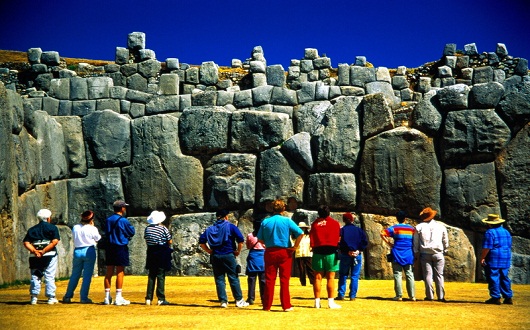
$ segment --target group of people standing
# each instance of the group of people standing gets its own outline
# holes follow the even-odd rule
[[[199,236],[200,247],[209,254],[215,280],[217,295],[221,307],[226,308],[230,304],[226,292],[225,275],[228,279],[236,307],[242,308],[254,304],[257,281],[263,310],[271,311],[277,275],[280,279],[280,299],[282,311],[289,312],[294,310],[290,297],[289,286],[293,259],[296,258],[300,273],[300,283],[306,286],[306,273],[313,288],[315,308],[321,308],[321,281],[326,278],[327,306],[333,309],[342,308],[334,300],[356,299],[362,262],[362,251],[366,249],[368,242],[365,232],[355,224],[356,213],[345,212],[342,217],[344,226],[330,216],[328,205],[318,206],[318,217],[310,226],[302,222],[298,224],[284,215],[285,203],[281,200],[272,201],[273,215],[260,221],[255,221],[253,231],[247,235],[246,246],[249,251],[247,259],[248,299],[244,299],[239,279],[239,272],[236,258],[241,253],[245,240],[238,227],[228,221],[229,211],[221,210],[216,213],[216,221]],[[407,292],[410,300],[416,301],[413,266],[415,259],[420,259],[425,285],[425,300],[434,301],[434,280],[438,301],[445,302],[444,279],[445,255],[449,247],[447,228],[433,219],[437,212],[427,206],[419,215],[422,222],[415,227],[405,223],[406,215],[402,210],[396,214],[397,224],[381,230],[381,238],[392,247],[389,257],[394,275],[395,300],[403,301],[402,272],[405,271]],[[55,280],[58,258],[56,246],[60,239],[58,228],[51,223],[51,210],[42,209],[37,212],[39,223],[29,229],[23,240],[24,246],[30,253],[29,263],[31,272],[30,303],[37,304],[42,278],[46,281],[45,293],[49,304],[57,304]],[[135,229],[126,218],[127,203],[119,200],[113,203],[114,214],[107,218],[105,224],[105,249],[106,271],[104,282],[105,296],[103,304],[129,305],[130,301],[125,299],[122,294],[125,267],[130,265],[128,243],[135,234]],[[501,226],[505,221],[494,213],[482,221],[490,227],[485,233],[481,257],[491,297],[486,304],[513,304],[511,284],[508,274],[511,262],[511,234]],[[147,248],[146,268],[148,275],[145,304],[150,306],[156,292],[159,305],[170,305],[165,296],[165,274],[171,268],[172,238],[168,228],[162,224],[166,218],[163,212],[153,211],[147,219],[148,225],[143,233]],[[86,211],[81,214],[81,222],[72,228],[74,248],[72,273],[62,303],[71,303],[81,275],[83,279],[80,294],[80,303],[93,303],[88,296],[96,258],[96,246],[102,238],[94,224],[94,212]],[[111,296],[111,281],[116,274],[116,293],[114,301]],[[335,298],[335,274],[339,271],[338,292]],[[350,278],[349,293],[346,287]]]

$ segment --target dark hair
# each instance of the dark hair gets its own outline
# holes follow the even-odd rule
[[[329,206],[325,205],[320,205],[317,211],[320,218],[325,218],[329,216],[330,214]]]
[[[402,210],[401,210],[396,213],[396,218],[399,223],[403,223],[405,220],[406,216],[406,212]]]
[[[216,216],[218,219],[226,217],[230,212],[229,211],[225,209],[221,209],[216,212]]]
[[[81,223],[88,224],[86,223],[90,223],[93,219],[94,217],[94,213],[90,210],[86,210],[88,211],[84,211],[81,215]]]

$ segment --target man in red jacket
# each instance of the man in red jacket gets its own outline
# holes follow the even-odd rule
[[[334,278],[335,274],[339,269],[339,260],[337,256],[337,249],[340,238],[340,226],[339,222],[329,216],[330,212],[328,205],[321,205],[318,209],[318,213],[319,217],[311,224],[310,239],[310,243],[313,252],[312,267],[315,272],[315,278],[313,287],[315,299],[315,308],[320,308],[320,295],[322,278],[325,274],[327,282],[328,307],[334,309],[342,307],[334,302]]]

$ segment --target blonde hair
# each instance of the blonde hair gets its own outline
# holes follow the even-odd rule
[[[272,202],[272,208],[275,213],[280,213],[284,211],[285,211],[285,204],[283,200],[279,200],[279,199]]]

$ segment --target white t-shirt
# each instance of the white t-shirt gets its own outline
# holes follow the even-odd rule
[[[74,244],[75,248],[91,246],[95,246],[97,242],[101,239],[101,235],[99,234],[98,230],[95,226],[88,224],[85,225],[81,224],[76,224],[72,229],[73,238],[74,240]]]

